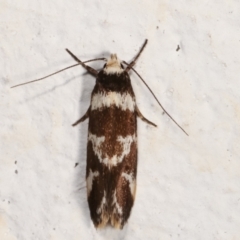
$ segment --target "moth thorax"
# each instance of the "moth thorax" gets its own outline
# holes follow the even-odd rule
[[[104,69],[104,72],[107,74],[119,74],[123,72],[123,68],[121,66],[121,62],[118,58],[116,54],[111,54],[107,61],[106,65]]]

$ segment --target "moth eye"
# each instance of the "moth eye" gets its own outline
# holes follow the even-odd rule
[[[122,65],[121,63],[121,68],[124,69],[123,63]]]
[[[106,66],[106,64],[104,64],[103,68],[107,67]]]

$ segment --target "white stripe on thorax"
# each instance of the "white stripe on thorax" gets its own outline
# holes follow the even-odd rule
[[[134,112],[135,108],[135,101],[132,96],[128,93],[123,93],[123,94],[115,92],[111,92],[107,93],[98,93],[93,95],[91,103],[91,110],[94,110],[99,109],[105,107],[109,107],[113,105],[114,105],[122,109],[122,110],[126,110],[128,109],[133,112]]]

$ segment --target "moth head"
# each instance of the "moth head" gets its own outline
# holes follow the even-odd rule
[[[107,74],[118,74],[122,73],[124,69],[122,63],[121,65],[121,60],[118,58],[116,54],[111,54],[109,58],[107,60],[106,64],[104,66],[104,72]]]

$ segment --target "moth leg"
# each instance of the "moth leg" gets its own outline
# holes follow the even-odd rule
[[[155,127],[157,127],[157,125],[145,118],[140,111],[136,105],[135,110],[136,112],[138,117],[142,120]]]
[[[98,71],[85,64],[79,59],[70,51],[67,49],[66,50],[73,58],[73,59],[83,66],[88,72],[92,74],[96,77],[98,75]]]
[[[72,126],[75,126],[80,123],[86,120],[89,116],[90,108],[92,106],[90,106],[85,114],[78,120],[74,123],[73,122]]]

